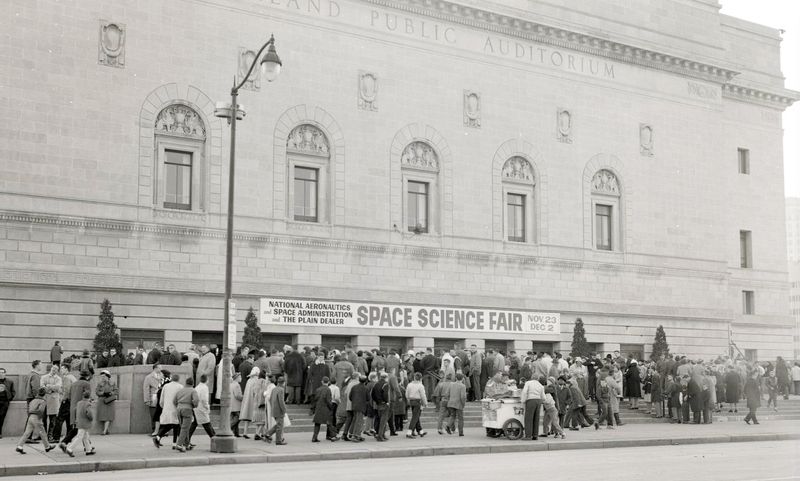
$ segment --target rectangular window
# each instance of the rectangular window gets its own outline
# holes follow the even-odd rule
[[[317,213],[318,207],[318,169],[295,166],[294,171],[294,220],[309,222],[318,222],[318,217]]]
[[[150,351],[157,342],[163,347],[164,343],[164,330],[122,329],[120,329],[120,338],[122,345],[122,352],[126,354],[130,352],[135,352],[139,346],[143,346],[146,352]]]
[[[754,291],[742,291],[743,307],[743,314],[748,315],[754,315]]]
[[[595,209],[596,249],[601,250],[612,250],[612,207],[608,205],[596,204]]]
[[[408,181],[408,231],[418,233],[428,233],[428,184],[423,182]]]
[[[738,166],[740,174],[750,174],[750,160],[749,149],[742,148],[738,148]]]
[[[192,153],[172,150],[165,150],[165,189],[164,208],[191,210],[192,158]]]
[[[525,195],[515,194],[507,194],[507,230],[508,240],[516,242],[525,242]]]
[[[740,230],[740,268],[752,268],[752,240],[751,231]]]

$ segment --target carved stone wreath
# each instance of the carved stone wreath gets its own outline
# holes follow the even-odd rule
[[[287,150],[303,153],[318,155],[329,155],[330,151],[328,140],[324,133],[318,128],[309,124],[303,124],[294,128],[290,133],[287,140]]]
[[[203,122],[198,114],[191,108],[187,106],[179,104],[174,104],[163,109],[158,115],[155,124],[156,133],[160,133],[194,138],[203,139],[206,137],[206,131]]]
[[[592,179],[592,192],[602,194],[620,196],[620,191],[617,179],[614,173],[608,170],[604,169],[597,172]]]
[[[415,141],[406,146],[401,155],[401,162],[402,166],[406,167],[437,171],[439,170],[439,161],[438,156],[432,147],[426,143],[421,141]]]
[[[505,163],[502,170],[502,179],[522,183],[533,184],[535,183],[535,179],[532,166],[527,160],[519,156],[515,156],[508,159]]]

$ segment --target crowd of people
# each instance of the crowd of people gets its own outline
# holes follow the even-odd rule
[[[758,424],[757,411],[766,395],[768,407],[777,410],[780,396],[787,400],[790,390],[800,394],[800,363],[789,364],[782,359],[762,364],[724,357],[706,361],[668,354],[646,361],[614,352],[605,356],[563,357],[560,353],[479,351],[474,344],[467,349],[410,351],[387,350],[358,351],[347,345],[343,350],[308,347],[263,350],[242,345],[233,357],[231,369],[231,427],[236,437],[285,445],[283,430],[292,423],[287,414],[286,404],[307,404],[314,426],[311,442],[319,442],[323,424],[325,440],[360,443],[370,436],[380,443],[404,433],[410,440],[427,435],[420,418],[424,409],[435,408],[437,433],[463,435],[465,403],[484,399],[518,398],[525,407],[524,439],[536,440],[541,436],[565,436],[565,430],[623,426],[619,404],[626,401],[633,410],[646,410],[652,417],[669,419],[671,423],[712,423],[712,412],[738,413],[741,402],[748,412],[743,421]],[[107,368],[130,363],[153,366],[143,382],[143,402],[150,411],[153,445],[163,447],[162,440],[171,433],[173,449],[183,452],[193,449],[192,436],[199,425],[210,438],[216,434],[211,422],[211,406],[220,399],[223,357],[217,346],[193,346],[182,354],[171,344],[163,351],[160,345],[123,356],[115,349],[65,357],[58,341],[53,347],[49,366],[34,360],[25,388],[29,419],[15,451],[25,455],[24,444],[41,441],[47,452],[57,446],[70,457],[81,444],[87,456],[95,453],[89,432],[94,421],[101,423],[103,435],[109,433],[118,391]],[[0,428],[16,388],[0,367]],[[171,366],[189,367],[191,374],[182,382]],[[98,377],[95,389],[90,386],[91,377]]]

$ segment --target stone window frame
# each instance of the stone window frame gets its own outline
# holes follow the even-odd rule
[[[282,226],[287,231],[297,230],[305,234],[328,236],[333,234],[332,227],[345,224],[345,202],[346,198],[345,173],[345,145],[342,130],[337,121],[323,108],[306,104],[301,104],[289,108],[278,117],[273,135],[273,155],[272,160],[273,178],[272,201],[272,218],[277,221],[274,227],[279,230]],[[320,169],[320,178],[324,172],[328,179],[319,179],[320,190],[326,189],[324,201],[320,192],[318,213],[319,217],[318,222],[294,221],[293,205],[288,203],[294,198],[289,196],[293,191],[293,169],[295,165]],[[297,127],[305,124],[312,125],[320,130],[328,140],[329,152],[328,157],[292,152],[287,149],[287,141],[291,132]]]
[[[607,254],[623,253],[631,249],[632,239],[626,229],[632,215],[632,211],[630,199],[632,195],[631,188],[623,182],[624,166],[618,158],[610,154],[597,154],[591,158],[585,167],[583,175],[584,215],[584,248],[598,253]],[[596,232],[595,217],[597,204],[608,205],[612,206],[612,250],[596,249]],[[593,192],[592,184],[595,174],[605,169],[615,175],[619,190],[619,195],[612,195]]]
[[[495,241],[503,242],[506,246],[537,245],[548,241],[547,216],[548,205],[546,193],[547,178],[546,174],[540,166],[544,163],[542,154],[532,143],[522,139],[510,139],[500,145],[494,155],[492,163],[492,234]],[[508,240],[506,202],[507,194],[518,194],[525,195],[526,236],[524,242]],[[524,183],[505,178],[501,175],[506,162],[515,157],[520,157],[530,164],[533,174],[533,183]]]
[[[187,222],[191,224],[204,224],[209,222],[208,214],[222,214],[222,122],[214,117],[214,101],[199,89],[190,85],[186,86],[172,83],[157,87],[145,97],[140,111],[139,122],[138,205],[144,209],[142,220],[153,220],[157,218],[165,218],[172,222]],[[160,160],[158,155],[161,143],[175,145],[177,150],[192,148],[192,142],[184,142],[181,138],[173,136],[158,135],[155,126],[157,116],[165,108],[174,104],[182,104],[194,110],[200,117],[206,129],[205,140],[202,145],[202,161],[203,177],[201,186],[203,201],[196,210],[189,211],[166,209],[158,205],[159,199],[158,185]]]
[[[403,239],[409,240],[417,238],[440,243],[442,237],[453,236],[453,221],[452,152],[444,137],[432,126],[421,123],[413,123],[405,126],[396,133],[391,144],[389,157],[390,165],[390,189],[391,209],[390,218],[391,228],[403,234]],[[428,206],[428,231],[415,236],[407,230],[407,200],[409,180],[429,183]],[[423,142],[432,148],[438,159],[438,170],[416,168],[402,165],[401,157],[404,150],[413,142]]]

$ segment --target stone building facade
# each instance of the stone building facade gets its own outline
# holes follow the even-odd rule
[[[184,350],[191,342],[221,342],[229,131],[213,110],[271,32],[275,35],[284,70],[274,84],[256,77],[239,96],[247,115],[238,125],[234,287],[240,336],[248,306],[260,313],[269,344],[415,348],[463,343],[502,349],[569,349],[574,321],[581,317],[598,352],[620,350],[648,355],[657,325],[664,325],[672,351],[706,358],[728,352],[730,340],[760,359],[791,354],[792,334],[785,253],[781,114],[799,95],[782,87],[778,31],[720,14],[717,0],[661,0],[632,7],[622,0],[554,4],[528,1],[226,0],[155,2],[30,2],[19,0],[0,4],[6,68],[0,79],[0,131],[5,141],[0,149],[0,364],[22,373],[31,359],[44,359],[55,338],[70,352],[90,346],[102,299],[111,299],[126,348],[162,340]],[[521,331],[456,328],[457,324],[375,324],[274,321],[266,301],[319,303],[322,319],[331,305],[422,309],[524,316]],[[553,319],[557,332],[532,332],[534,319]]]

